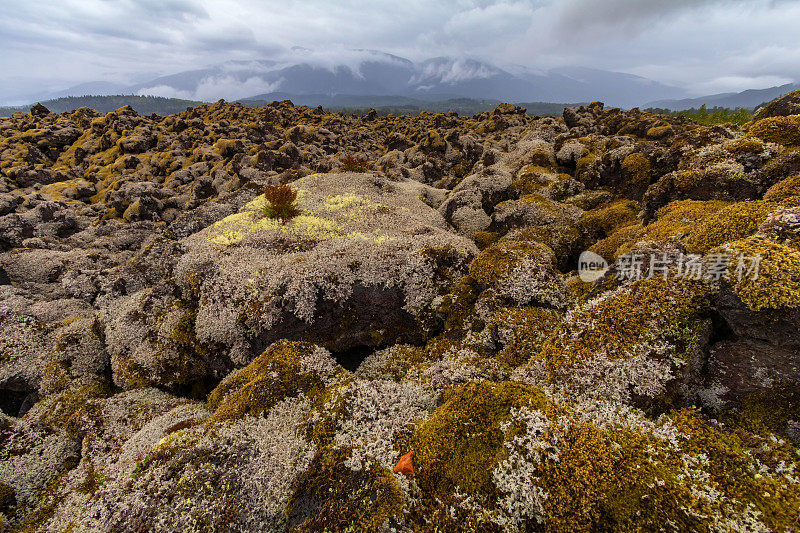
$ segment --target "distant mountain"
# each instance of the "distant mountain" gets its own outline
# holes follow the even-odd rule
[[[130,95],[121,95],[105,96],[94,96],[66,97],[40,102],[51,111],[55,113],[68,112],[83,107],[88,107],[103,113],[108,113],[128,104],[141,115],[148,115],[154,113],[161,115],[166,115],[183,111],[188,107],[192,107],[202,104],[202,102],[158,97]],[[0,116],[9,116],[15,112],[28,112],[31,106],[20,106],[18,107],[0,107]]]
[[[704,105],[709,108],[716,107],[753,109],[764,103],[780,97],[790,92],[800,89],[800,83],[791,83],[784,85],[762,89],[753,89],[735,93],[723,93],[687,99],[673,100],[661,100],[650,102],[643,107],[661,108],[679,111],[694,108],[699,108]]]
[[[390,96],[432,101],[462,98],[494,100],[510,102],[569,102],[602,100],[609,106],[630,107],[654,100],[683,97],[687,94],[681,89],[629,74],[585,68],[566,68],[538,71],[517,67],[506,69],[474,59],[439,57],[416,63],[400,57],[374,50],[353,50],[328,54],[298,48],[289,59],[254,61],[231,61],[211,67],[177,73],[118,89],[115,93],[148,95],[204,101],[248,99],[263,100],[265,95],[278,92],[299,95],[317,95]],[[65,91],[86,91],[80,85]]]
[[[455,98],[436,100],[398,96],[370,95],[332,95],[318,94],[304,95],[280,92],[274,92],[239,101],[249,106],[262,106],[274,101],[290,100],[296,105],[305,105],[309,107],[321,106],[327,111],[364,111],[375,108],[378,112],[398,114],[417,113],[421,111],[440,112],[454,111],[461,115],[472,115],[494,109],[502,101],[493,99]],[[543,116],[561,116],[564,107],[579,104],[533,102],[515,104],[527,109],[528,114]]]

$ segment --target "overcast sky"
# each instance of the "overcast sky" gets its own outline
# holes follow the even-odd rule
[[[768,87],[800,79],[800,0],[539,0],[517,1],[462,0],[279,0],[8,0],[0,4],[0,102],[8,102],[85,82],[100,80],[128,84],[232,59],[268,59],[282,56],[295,45],[335,54],[341,49],[371,48],[418,60],[443,55],[471,57],[507,67],[518,65],[536,68],[571,65],[629,72],[685,88],[698,94]]]

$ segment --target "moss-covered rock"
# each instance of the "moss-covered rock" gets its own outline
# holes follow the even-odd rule
[[[325,382],[335,374],[337,365],[327,351],[308,343],[280,341],[271,346],[244,368],[232,374],[216,387],[208,396],[208,406],[213,412],[211,420],[216,422],[260,414],[286,398],[302,394],[313,397],[321,394],[325,387]]]
[[[755,121],[750,127],[749,132],[752,135],[768,142],[773,142],[788,147],[793,148],[800,147],[800,115],[770,117]]]
[[[776,309],[793,309],[800,306],[798,295],[800,291],[800,250],[796,247],[782,244],[757,236],[753,236],[726,244],[725,249],[733,258],[730,264],[729,273],[734,292],[751,310]],[[758,265],[757,276],[749,271],[752,260],[757,260]],[[740,270],[739,259],[747,260],[744,270]]]
[[[685,242],[686,247],[689,252],[703,254],[727,241],[737,240],[753,234],[772,211],[778,206],[774,203],[761,201],[746,201],[735,203],[720,210],[703,219],[695,226],[690,229],[690,233]]]
[[[297,486],[287,506],[288,530],[300,532],[323,531],[354,531],[377,532],[401,523],[404,501],[404,496],[391,472],[374,464],[362,470],[352,470],[345,464],[351,450],[343,448],[333,448],[318,453],[298,481]]]
[[[445,392],[444,402],[425,423],[420,426],[411,439],[411,447],[416,451],[415,462],[419,468],[418,482],[421,488],[432,497],[451,500],[455,492],[486,496],[493,492],[491,470],[504,456],[502,424],[510,418],[512,409],[524,406],[535,409],[544,409],[547,402],[543,394],[535,388],[512,382],[495,383],[489,382],[472,382],[465,385],[458,385]]]
[[[772,185],[764,195],[764,200],[779,201],[800,196],[800,175],[788,177]]]

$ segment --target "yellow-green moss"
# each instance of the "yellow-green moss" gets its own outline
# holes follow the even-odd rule
[[[675,132],[672,127],[668,125],[664,125],[662,126],[654,126],[648,129],[646,133],[646,137],[650,139],[660,139],[665,137]]]
[[[321,451],[316,455],[297,483],[295,491],[287,505],[288,530],[294,532],[341,531],[381,532],[389,520],[400,521],[404,504],[404,494],[391,472],[373,463],[360,470],[351,470],[345,463],[351,452],[345,448],[329,448]]]
[[[639,205],[636,201],[622,199],[610,203],[584,213],[579,221],[579,225],[589,234],[593,236],[607,236],[613,234],[617,229],[628,226],[637,222],[637,214],[639,210]]]
[[[625,181],[621,185],[621,187],[636,187],[648,184],[650,180],[651,166],[649,158],[641,153],[634,152],[625,157],[621,165],[621,168],[625,177]]]
[[[494,285],[509,271],[516,265],[526,258],[539,258],[552,256],[552,251],[545,245],[536,242],[514,241],[500,241],[482,251],[470,264],[469,273],[474,280],[483,285]]]
[[[779,201],[794,197],[800,197],[800,174],[783,179],[768,189],[764,196],[765,200]]]
[[[489,322],[489,326],[497,329],[500,337],[504,343],[503,349],[497,354],[496,359],[502,364],[509,367],[516,367],[528,361],[532,354],[538,352],[544,341],[561,321],[561,315],[554,310],[530,306],[503,308],[494,315]]]
[[[800,115],[785,116],[766,118],[755,122],[750,126],[749,133],[754,136],[768,142],[772,142],[793,148],[800,147]]]
[[[457,490],[471,494],[492,492],[492,469],[503,457],[505,450],[502,444],[505,437],[500,425],[509,420],[511,408],[528,407],[534,409],[544,409],[548,401],[539,389],[515,382],[470,382],[447,390],[444,394],[444,403],[417,430],[411,440],[413,448],[416,452],[415,463],[418,467],[418,483],[429,495],[447,500]]]
[[[525,166],[517,172],[516,178],[512,184],[512,189],[520,195],[525,195],[534,193],[540,191],[549,183],[554,180],[556,176],[553,171],[546,167],[534,164],[530,164]]]
[[[131,358],[123,355],[115,358],[112,362],[112,368],[115,375],[123,382],[127,384],[127,388],[142,388],[149,387],[153,385],[149,374],[145,368]]]
[[[800,492],[795,484],[790,483],[781,475],[762,475],[754,466],[754,453],[758,453],[760,462],[774,469],[782,459],[787,465],[798,462],[796,448],[785,442],[766,441],[742,432],[735,432],[704,418],[692,410],[683,410],[669,417],[677,430],[686,435],[681,444],[683,454],[696,457],[701,455],[707,463],[702,468],[710,475],[701,482],[706,487],[711,487],[725,495],[729,504],[744,510],[745,505],[752,505],[759,514],[759,519],[770,531],[795,531],[800,523]]]
[[[762,142],[751,137],[743,137],[725,144],[725,149],[734,154],[743,153],[759,153],[764,150],[764,146]]]
[[[285,398],[295,396],[302,392],[308,395],[313,395],[322,391],[325,385],[316,373],[302,370],[301,359],[311,354],[316,348],[313,344],[301,342],[292,342],[283,340],[275,343],[243,369],[222,382],[209,395],[207,404],[214,413],[211,418],[212,422],[241,418],[247,415],[257,415],[267,410]]]
[[[601,356],[611,359],[628,358],[633,356],[633,349],[638,343],[660,337],[666,337],[672,328],[698,318],[708,306],[709,289],[701,283],[672,279],[653,278],[636,281],[629,289],[615,292],[591,304],[573,310],[569,319],[546,340],[539,355],[551,372],[564,368],[581,367],[585,361]]]
[[[472,238],[475,242],[479,249],[482,250],[498,241],[500,239],[500,235],[495,232],[484,231],[480,231],[473,234]]]
[[[703,254],[713,248],[726,242],[740,239],[752,235],[766,218],[778,206],[772,202],[758,201],[745,201],[732,204],[706,217],[690,228],[690,234],[685,242],[686,247],[689,252]]]
[[[587,249],[596,253],[608,261],[613,262],[621,255],[630,249],[631,245],[637,242],[637,237],[643,232],[643,228],[639,223],[619,228],[613,233],[604,239],[597,242]]]
[[[723,250],[731,255],[729,273],[733,291],[752,310],[796,308],[800,307],[800,249],[755,236],[726,244]],[[744,271],[740,277],[737,272],[739,257],[748,258],[760,257],[757,277]]]
[[[583,421],[549,437],[558,443],[558,461],[543,461],[538,483],[548,495],[544,503],[543,522],[547,531],[657,531],[664,525],[663,517],[678,510],[651,496],[659,492],[658,484],[665,481],[658,467],[648,460],[648,447],[655,444],[654,439],[640,433],[624,430],[609,431]]]
[[[576,171],[575,175],[577,180],[583,181],[584,175],[595,163],[600,157],[596,151],[590,151],[585,155],[578,160],[576,164]]]
[[[619,246],[614,252],[618,255],[626,253],[638,242],[647,241],[663,242],[674,238],[681,239],[690,234],[697,224],[703,223],[708,217],[730,204],[722,201],[715,201],[682,200],[673,202],[656,211],[656,220],[651,223],[625,243]]]

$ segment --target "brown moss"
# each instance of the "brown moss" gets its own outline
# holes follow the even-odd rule
[[[10,486],[0,482],[0,513],[10,516],[13,516],[13,511],[16,504],[16,495],[14,489]]]

